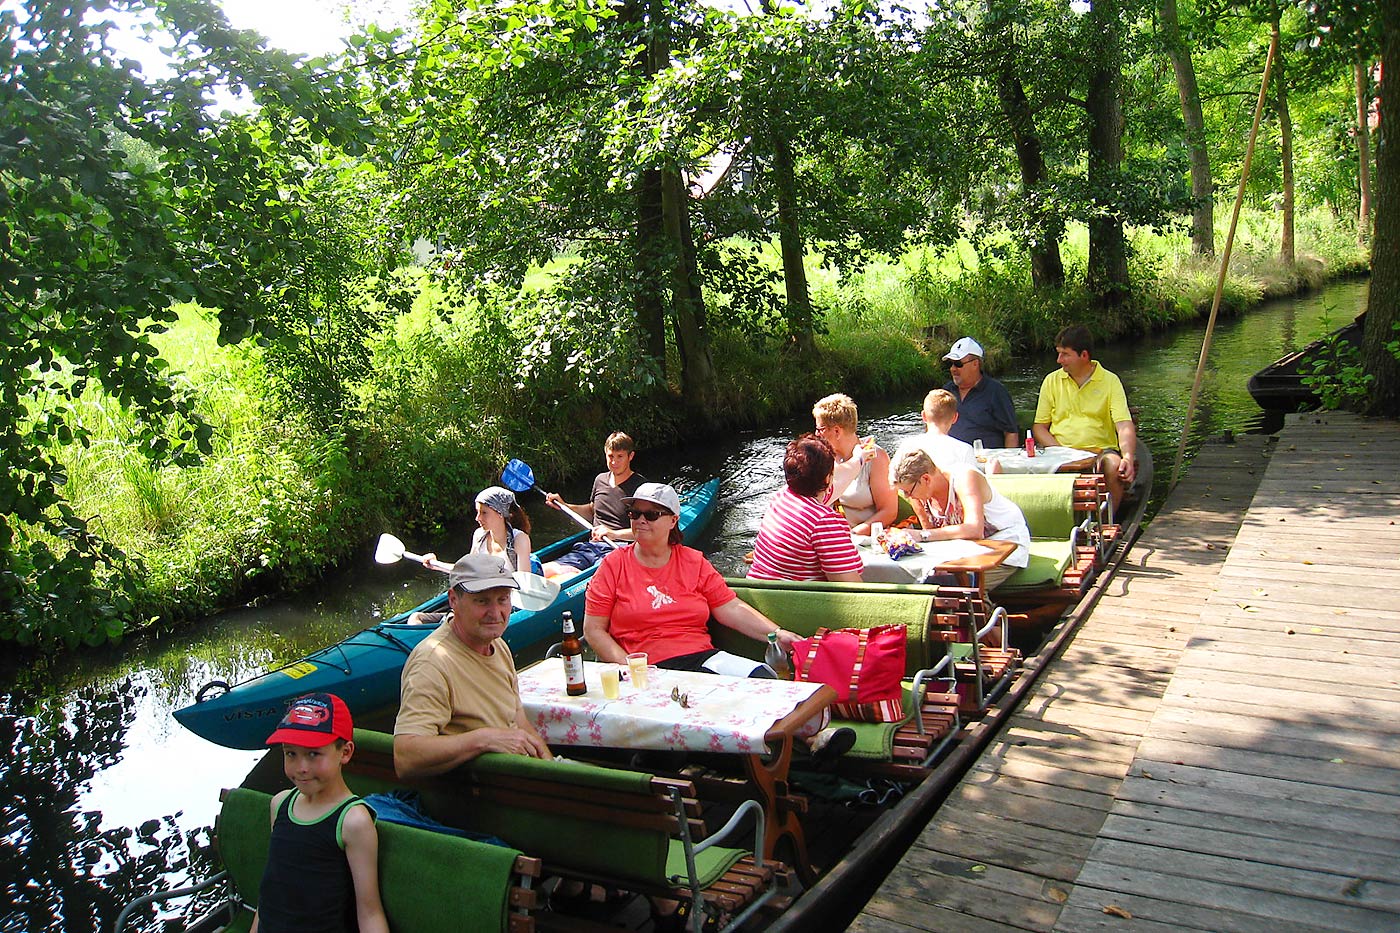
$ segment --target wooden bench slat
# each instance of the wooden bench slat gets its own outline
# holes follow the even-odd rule
[[[617,805],[611,807],[576,800],[568,802],[570,816],[575,818],[622,825],[630,828],[653,829],[675,835],[679,833],[679,821],[671,814]],[[489,802],[550,812],[562,804],[562,798],[552,796],[543,798],[524,791],[486,785],[476,785],[466,789],[468,796]]]

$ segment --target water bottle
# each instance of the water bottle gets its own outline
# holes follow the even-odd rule
[[[1025,453],[1028,458],[1032,458],[1036,456],[1036,448],[1032,430],[1028,430],[1026,434],[1025,445]]]
[[[793,680],[793,672],[790,660],[778,640],[777,631],[767,633],[768,644],[765,653],[765,663],[774,670],[778,678],[784,680]]]

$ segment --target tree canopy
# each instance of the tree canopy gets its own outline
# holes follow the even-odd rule
[[[26,0],[0,8],[0,270],[3,383],[0,407],[0,638],[102,642],[130,622],[129,583],[142,570],[67,500],[61,449],[91,442],[76,402],[100,390],[134,415],[134,443],[155,463],[192,464],[209,448],[211,426],[154,345],[184,301],[216,312],[223,342],[256,341],[276,403],[353,446],[356,416],[387,331],[428,283],[477,313],[473,334],[504,379],[479,389],[495,408],[547,412],[573,394],[616,406],[664,400],[700,423],[713,418],[717,395],[716,334],[735,334],[764,352],[813,355],[827,310],[806,283],[809,268],[855,271],[874,258],[965,238],[1007,255],[1022,255],[1037,290],[1092,295],[1106,322],[1147,314],[1133,290],[1130,227],[1195,227],[1196,252],[1209,255],[1210,202],[1239,175],[1242,140],[1271,24],[1288,39],[1288,82],[1249,192],[1261,206],[1282,198],[1296,162],[1302,201],[1364,217],[1367,113],[1372,65],[1383,55],[1396,79],[1394,5],[1345,0],[1274,2],[974,0],[908,8],[849,0],[817,7],[764,1],[742,11],[684,0],[427,1],[406,33],[367,27],[331,59],[301,60],[231,27],[213,0]],[[1375,204],[1377,348],[1394,323],[1396,217],[1393,180]],[[143,24],[169,49],[169,74],[146,75],[112,43],[117,25]],[[1376,349],[1377,411],[1396,410],[1395,364]],[[1088,226],[1088,255],[1063,257],[1067,228]],[[247,110],[218,112],[216,94],[245,94]],[[1393,153],[1382,147],[1379,177],[1394,180]],[[550,285],[532,292],[528,276],[548,266]]]

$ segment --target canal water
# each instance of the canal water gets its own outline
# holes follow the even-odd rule
[[[122,904],[136,896],[179,885],[214,871],[208,846],[220,788],[238,784],[260,753],[225,749],[185,732],[170,715],[211,679],[235,682],[298,657],[412,606],[438,591],[441,581],[419,567],[375,565],[367,548],[361,560],[316,588],[291,598],[223,614],[175,636],[33,667],[0,670],[0,933],[47,930],[83,933],[109,930]],[[1346,281],[1313,296],[1274,303],[1218,325],[1191,439],[1191,451],[1210,435],[1263,429],[1264,416],[1245,390],[1248,377],[1264,365],[1353,318],[1364,307],[1366,283]],[[781,483],[781,452],[792,436],[813,426],[806,417],[689,448],[639,454],[635,467],[647,476],[694,484],[721,475],[722,495],[715,522],[697,543],[724,573],[739,574],[768,497]],[[1096,356],[1122,377],[1157,465],[1155,496],[1163,496],[1181,433],[1204,328],[1187,327],[1100,349]],[[901,398],[861,402],[861,433],[872,433],[890,451],[902,436],[918,432],[922,392]],[[1040,380],[1054,365],[1052,353],[994,374],[1008,386],[1025,426],[1033,413]],[[523,501],[536,523],[535,541],[547,541],[573,530],[565,519],[528,497]],[[472,530],[464,525],[436,540],[407,542],[414,549],[449,554],[465,549]],[[184,900],[144,929],[179,929]],[[561,490],[574,502],[586,497],[586,482],[578,481]]]

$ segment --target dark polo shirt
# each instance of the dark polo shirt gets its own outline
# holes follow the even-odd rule
[[[955,383],[950,380],[942,387],[958,398],[958,417],[949,431],[950,436],[969,444],[980,438],[984,446],[999,448],[1005,445],[1004,433],[1020,434],[1015,409],[1008,391],[999,381],[984,375],[964,398]]]

